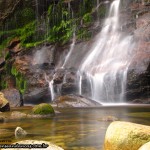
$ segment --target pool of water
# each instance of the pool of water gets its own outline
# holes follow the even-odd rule
[[[150,105],[133,105],[129,106],[127,105],[123,106],[108,106],[97,108],[67,108],[55,109],[60,112],[55,115],[55,116],[48,119],[28,119],[14,120],[8,121],[4,123],[0,123],[0,129],[7,129],[6,133],[0,135],[0,141],[5,139],[10,140],[13,142],[19,140],[15,139],[14,131],[17,126],[21,127],[29,133],[24,139],[19,139],[20,140],[29,139],[41,140],[45,140],[50,141],[66,150],[101,150],[102,148],[106,130],[109,125],[113,120],[128,121],[142,124],[146,125],[150,125]],[[28,107],[21,109],[21,110],[26,112],[31,111]]]

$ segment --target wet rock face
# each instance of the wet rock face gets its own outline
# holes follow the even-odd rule
[[[22,73],[25,78],[25,79],[27,82],[27,88],[23,96],[24,102],[26,103],[30,103],[37,104],[41,102],[50,102],[50,92],[48,87],[48,83],[45,78],[45,74],[46,75],[50,76],[49,80],[51,80],[52,76],[54,72],[54,68],[53,64],[55,63],[54,60],[54,47],[50,46],[41,46],[39,47],[27,50],[25,52],[21,52],[16,55],[13,56],[14,60],[13,66],[15,66],[20,73]]]
[[[54,84],[59,84],[63,83],[65,73],[65,69],[60,69],[56,70],[56,71],[53,77]]]
[[[137,102],[139,103],[141,98],[142,99],[143,99],[144,104],[145,103],[149,103],[148,101],[150,93],[149,90],[150,92],[150,71],[148,68],[148,70],[142,73],[138,73],[133,71],[129,73],[128,74],[128,80],[127,84],[126,99],[129,101],[134,100],[133,103]],[[140,101],[142,102],[142,100]]]
[[[144,5],[141,9],[140,7],[137,8],[138,10],[136,14],[136,28],[134,31],[134,38],[136,41],[136,45],[134,48],[134,57],[131,62],[128,73],[127,78],[126,97],[127,101],[135,103],[149,103],[150,87],[150,16],[149,7],[145,6]]]
[[[77,94],[78,92],[78,87],[77,76],[77,72],[76,70],[72,68],[68,69],[66,69],[60,68],[62,69],[57,69],[55,72],[54,77],[53,75],[54,87],[55,91],[57,95],[58,95],[73,94],[71,93]]]

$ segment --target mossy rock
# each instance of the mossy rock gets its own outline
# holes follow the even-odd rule
[[[54,114],[55,113],[53,107],[51,105],[44,103],[34,106],[34,108],[32,110],[33,114],[38,115],[43,115]]]

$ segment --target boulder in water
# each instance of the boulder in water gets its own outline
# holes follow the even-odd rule
[[[15,137],[18,138],[22,138],[26,136],[27,134],[27,132],[23,129],[21,127],[17,127],[15,130]]]
[[[114,121],[116,122],[111,123],[106,132],[105,141],[104,146],[105,150],[137,150],[145,143],[150,141],[150,126],[142,125],[128,122]]]
[[[34,108],[32,110],[33,114],[38,115],[43,115],[54,114],[55,113],[53,107],[51,105],[44,103],[34,106]]]
[[[54,102],[55,104],[56,102],[57,107],[97,107],[101,106],[101,104],[97,102],[90,99],[87,99],[81,96],[75,95],[64,95],[66,96],[61,96],[57,98]]]

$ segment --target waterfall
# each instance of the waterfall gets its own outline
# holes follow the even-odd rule
[[[38,5],[38,0],[35,0],[36,13],[36,19],[38,23],[39,19],[39,14],[38,16],[39,10],[39,5],[38,7],[39,3]]]
[[[47,75],[45,73],[45,79],[48,84],[49,84],[49,88],[51,97],[51,101],[53,101],[55,98],[54,85],[53,86],[54,80],[53,79],[49,80]]]
[[[89,89],[91,89],[91,98],[102,103],[123,102],[125,98],[124,96],[124,92],[126,88],[126,80],[128,68],[131,58],[131,54],[133,46],[134,45],[132,41],[132,36],[124,36],[121,32],[119,26],[120,28],[119,19],[119,8],[120,0],[114,0],[111,5],[109,11],[108,16],[105,20],[101,31],[97,36],[93,45],[89,52],[85,57],[79,69],[79,93],[81,94],[85,94],[82,92],[83,86],[83,82],[82,84],[83,75],[87,79],[90,85]]]
[[[66,65],[71,55],[73,50],[74,50],[75,43],[76,41],[76,36],[74,31],[73,35],[72,44],[71,42],[70,48],[68,53],[62,66],[63,69]]]

